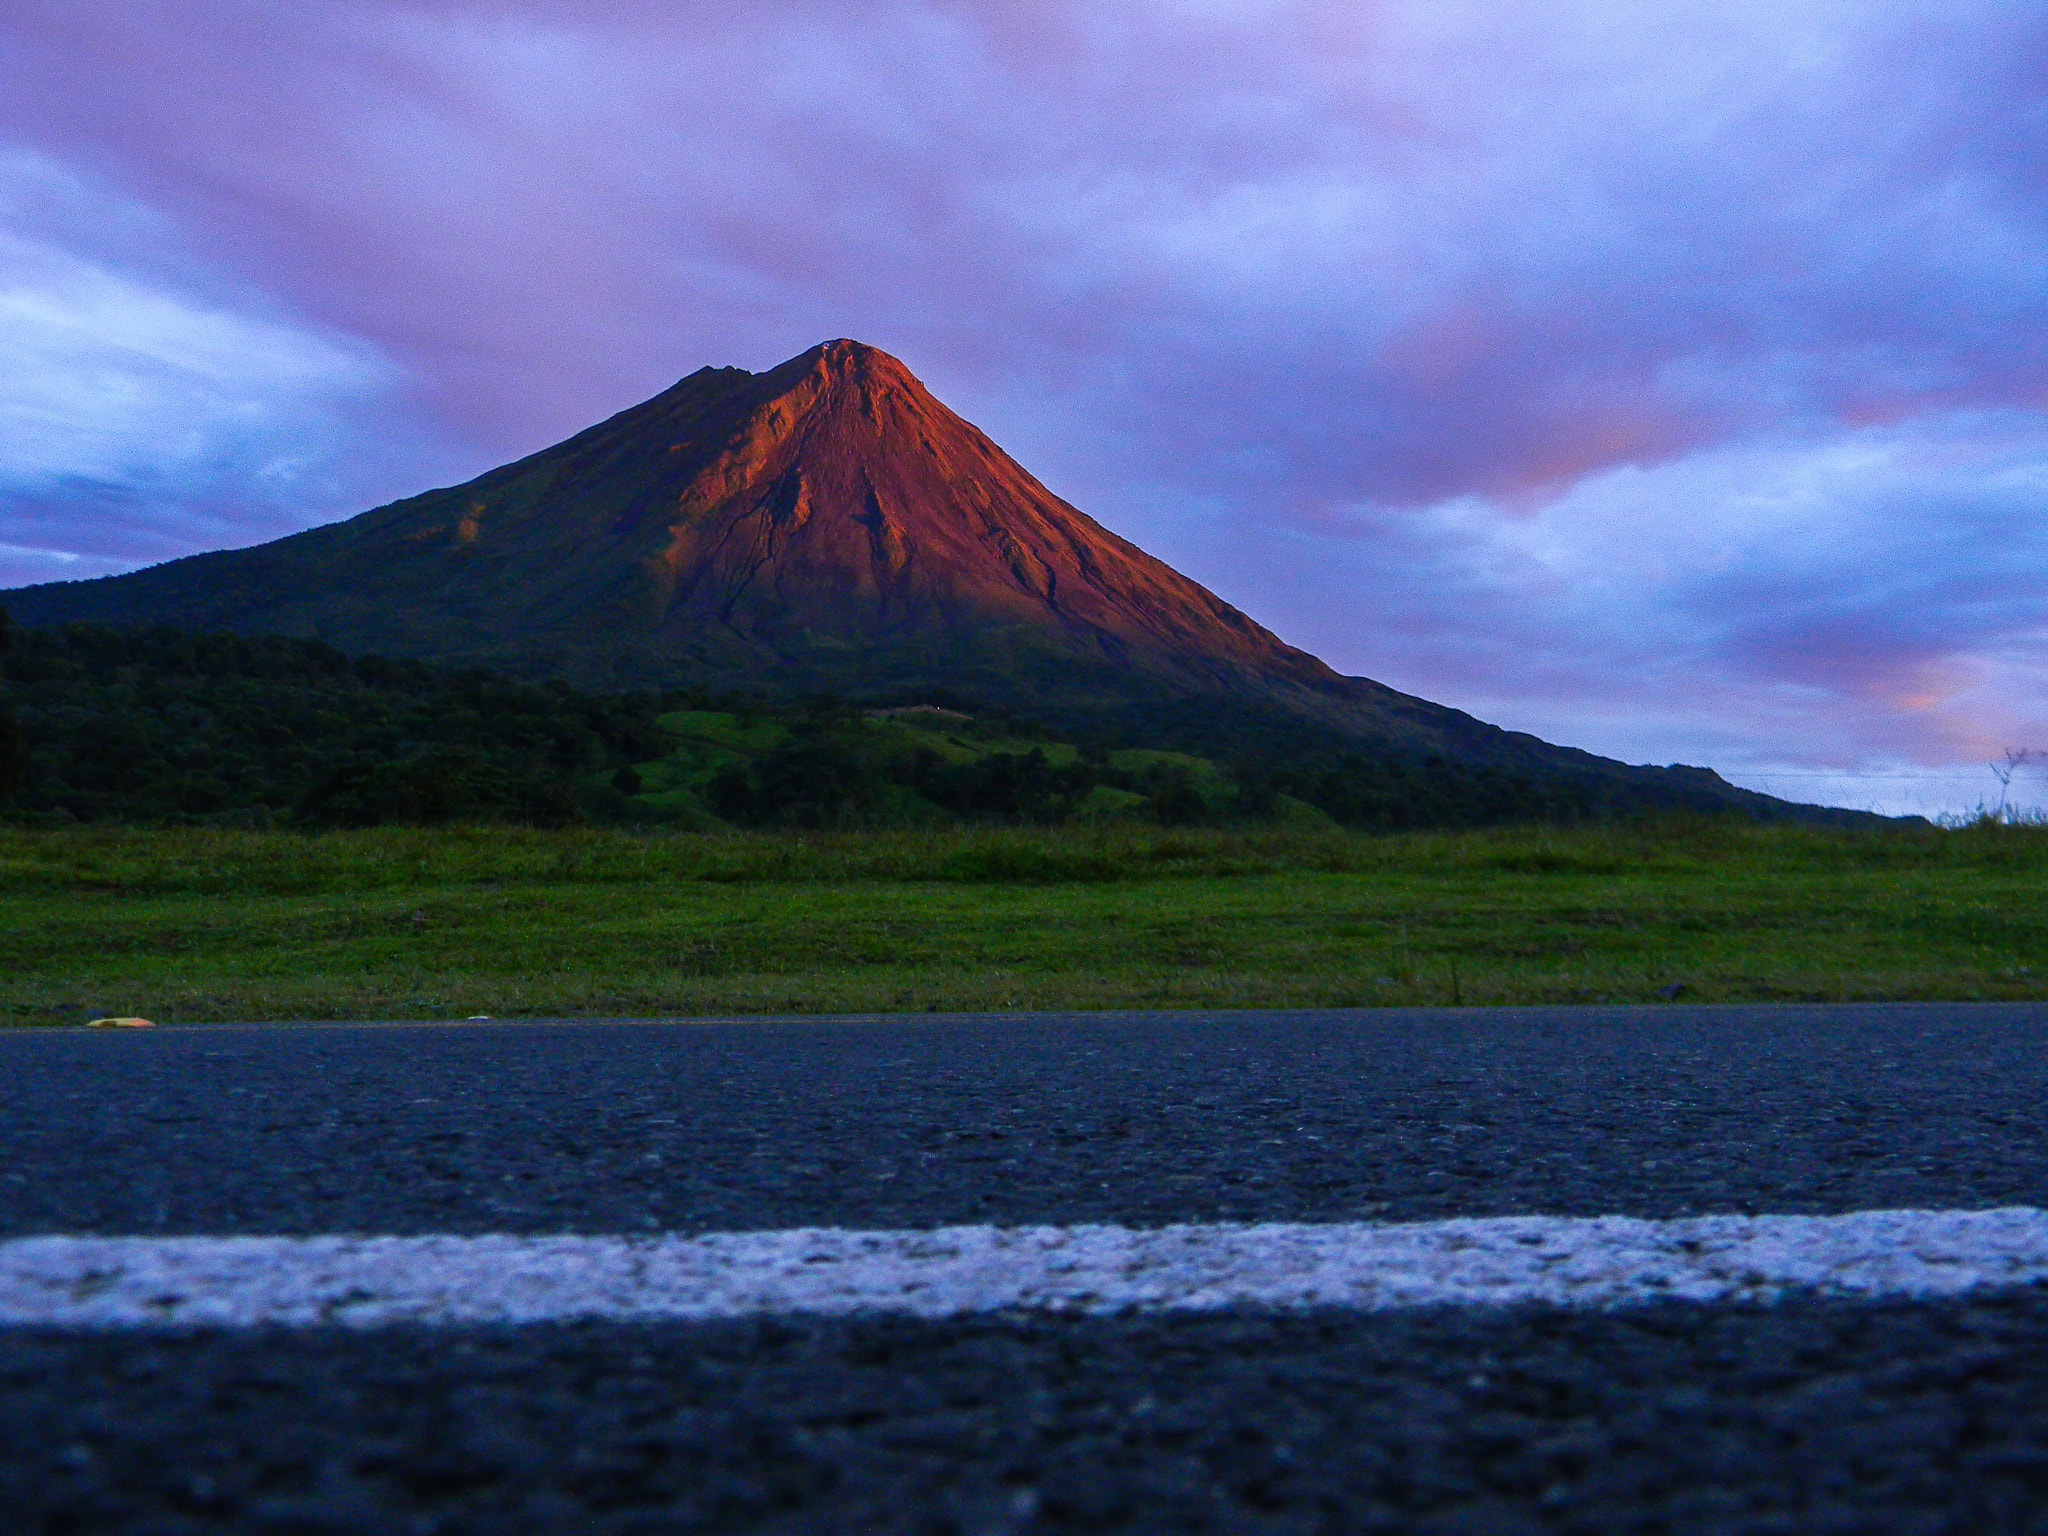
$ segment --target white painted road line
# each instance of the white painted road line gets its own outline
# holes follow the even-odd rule
[[[574,1318],[711,1320],[761,1314],[886,1312],[935,1318],[1015,1308],[1089,1313],[1328,1307],[1374,1310],[1438,1305],[1615,1307],[1657,1299],[1764,1301],[1794,1290],[1872,1297],[1922,1297],[2048,1280],[2048,1211],[2010,1208],[1985,1211],[1873,1211],[1834,1216],[1727,1216],[1658,1221],[1622,1217],[1457,1219],[1413,1224],[1191,1225],[1145,1230],[1100,1226],[863,1231],[813,1229],[691,1237],[513,1236],[164,1238],[51,1236],[0,1241],[0,1324],[68,1328],[197,1327],[527,1323]]]

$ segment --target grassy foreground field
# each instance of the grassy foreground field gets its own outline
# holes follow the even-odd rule
[[[114,1011],[174,1020],[650,1015],[991,1009],[1654,1001],[1679,984],[1684,1000],[2048,998],[2048,826],[1837,832],[1705,821],[1601,828],[1400,835],[1133,828],[783,834],[663,834],[482,828],[325,833],[130,830],[0,831],[0,1021],[55,1025]]]

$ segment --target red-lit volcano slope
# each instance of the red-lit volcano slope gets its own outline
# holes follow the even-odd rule
[[[250,549],[202,554],[122,576],[0,593],[20,623],[152,624],[317,638],[346,651],[472,662],[604,688],[674,683],[877,697],[939,687],[1068,723],[1220,751],[1255,740],[1285,752],[1394,749],[1601,776],[1653,774],[1683,798],[1780,807],[1697,769],[1636,769],[1495,727],[1365,679],[1344,677],[1056,497],[977,429],[944,406],[895,358],[857,342],[838,339],[763,373],[706,367],[657,396],[557,445],[473,479]]]

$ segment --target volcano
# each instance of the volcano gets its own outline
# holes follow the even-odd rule
[[[566,441],[473,479],[256,547],[196,555],[125,575],[0,592],[20,623],[148,624],[320,639],[345,651],[477,664],[599,688],[680,684],[880,698],[935,687],[1069,722],[1174,718],[1209,723],[1212,745],[1248,720],[1292,723],[1294,736],[1576,771],[1682,774],[1693,790],[1757,801],[1701,769],[1638,770],[1487,725],[1464,713],[1336,672],[1054,495],[984,434],[943,405],[896,358],[859,342],[836,339],[763,373],[710,367]]]

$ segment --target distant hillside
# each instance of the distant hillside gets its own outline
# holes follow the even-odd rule
[[[1602,780],[1600,802],[1696,801],[1768,816],[1776,802],[1730,787],[1705,769],[1633,767],[1499,728],[1364,678],[1345,678],[1058,498],[884,352],[846,340],[825,343],[764,374],[713,367],[569,440],[474,479],[254,548],[198,555],[123,576],[0,593],[23,624],[151,625],[319,640],[349,655],[399,655],[605,691],[629,688],[741,689],[794,698],[822,691],[868,701],[939,687],[1049,720],[1077,736],[1241,758],[1327,763],[1352,752],[1376,761],[1434,756],[1511,774]]]
[[[1206,754],[1067,731],[947,693],[867,707],[825,695],[798,701],[683,689],[603,695],[471,669],[348,655],[316,641],[67,626],[17,634],[4,692],[27,741],[20,788],[0,798],[0,818],[48,823],[105,821],[328,825],[493,820],[553,825],[589,820],[707,828],[721,825],[839,827],[958,821],[1031,822],[1130,819],[1169,823],[1328,822],[1373,829],[1606,819],[1649,811],[1728,811],[1710,783],[1690,794],[1683,778],[1634,783],[1597,773],[1531,772],[1400,750],[1254,758]],[[1761,814],[1783,816],[1791,809],[1757,796]]]

